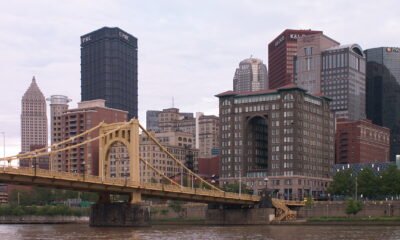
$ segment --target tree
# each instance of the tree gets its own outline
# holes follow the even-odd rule
[[[170,201],[168,207],[169,207],[177,213],[180,213],[183,209],[182,205],[185,203],[181,201]]]
[[[224,191],[229,192],[239,193],[239,183],[235,182],[236,183],[230,183],[223,185],[221,189]],[[242,183],[241,186],[241,193],[245,194],[249,194],[250,192],[250,191],[247,187],[247,185]]]
[[[170,201],[168,207],[172,209],[173,211],[177,213],[179,217],[184,217],[182,216],[183,210],[183,206],[184,202],[182,201]]]
[[[380,187],[382,196],[383,195],[390,195],[392,196],[400,194],[400,171],[398,170],[396,165],[390,165],[381,175],[381,187]]]
[[[355,215],[360,211],[362,210],[362,202],[360,201],[355,201],[354,199],[350,198],[347,201],[346,205],[346,209],[345,210],[346,214],[350,215],[351,214]]]
[[[370,198],[375,198],[379,196],[380,194],[380,189],[379,187],[380,183],[379,177],[376,176],[370,168],[363,168],[359,173],[357,177],[358,189],[358,195],[362,194],[366,197],[372,199]]]
[[[349,168],[348,170],[337,172],[335,176],[334,175],[333,180],[328,189],[327,192],[331,194],[336,195],[350,196],[354,194],[355,186],[355,179],[352,175],[352,172]]]

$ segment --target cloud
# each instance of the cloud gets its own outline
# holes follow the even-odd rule
[[[139,116],[141,122],[145,122],[145,111],[149,109],[160,109],[170,107],[174,96],[176,105],[181,111],[202,112],[209,114],[218,114],[218,100],[213,95],[232,88],[232,80],[235,69],[240,61],[252,55],[263,60],[267,64],[267,44],[286,28],[323,30],[325,34],[342,43],[357,42],[364,48],[383,46],[397,46],[400,32],[396,1],[383,1],[378,4],[374,1],[330,1],[324,0],[275,2],[259,0],[247,1],[210,0],[202,1],[185,1],[181,0],[161,1],[108,1],[104,0],[80,1],[37,1],[0,1],[0,27],[2,31],[0,42],[0,79],[3,91],[0,95],[0,131],[7,131],[7,138],[13,139],[13,146],[18,143],[20,123],[19,119],[21,97],[30,84],[32,74],[36,76],[43,93],[48,97],[53,94],[64,94],[73,99],[72,108],[80,99],[80,55],[79,36],[104,26],[118,26],[139,39]]]

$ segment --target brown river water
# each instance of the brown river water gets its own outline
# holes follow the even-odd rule
[[[157,225],[147,228],[92,228],[85,224],[66,224],[44,225],[17,224],[13,225],[4,224],[0,226],[0,240],[37,239],[55,239],[66,240],[95,239],[133,239],[137,240],[158,239],[230,239],[250,239],[255,240],[259,239],[276,240],[339,240],[343,239],[350,240],[382,240],[387,239],[389,240],[400,239],[400,226],[351,226],[351,224],[344,226],[274,226],[207,226],[201,225],[197,226],[193,225]]]

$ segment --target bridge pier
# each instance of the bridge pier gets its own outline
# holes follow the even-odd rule
[[[111,203],[109,193],[100,193],[98,203],[91,205],[90,220],[90,226],[95,227],[143,227],[150,226],[150,207],[148,204],[141,202],[141,194],[138,192],[134,192],[129,194],[129,201],[124,203],[123,202]]]
[[[133,204],[129,203],[96,203],[91,206],[90,219],[90,226],[95,227],[145,227],[150,226],[150,205],[143,203],[137,203]]]
[[[262,225],[269,224],[275,217],[275,210],[272,204],[271,191],[265,190],[261,192],[261,198],[259,203],[255,205],[237,205],[209,204],[206,214],[206,224],[215,225]]]
[[[264,225],[269,224],[274,219],[275,215],[275,209],[271,208],[254,208],[250,206],[236,206],[218,205],[217,207],[214,205],[209,205],[206,214],[206,224],[213,225]]]

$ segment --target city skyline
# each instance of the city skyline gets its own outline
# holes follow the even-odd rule
[[[384,46],[398,47],[397,38],[400,32],[395,26],[399,19],[395,12],[395,1],[384,2],[379,6],[372,4],[347,3],[348,8],[342,9],[343,3],[337,2],[322,5],[292,2],[293,11],[284,5],[276,6],[263,2],[230,4],[226,1],[213,2],[214,7],[210,8],[211,2],[202,5],[177,2],[159,3],[155,6],[150,4],[121,2],[112,3],[104,2],[88,2],[83,6],[77,2],[65,3],[51,11],[45,11],[52,3],[45,2],[25,3],[25,8],[20,8],[22,0],[17,3],[0,3],[0,23],[4,32],[0,47],[4,57],[1,61],[2,83],[8,89],[0,96],[3,103],[0,112],[0,131],[6,132],[6,155],[17,153],[20,148],[19,127],[20,101],[26,86],[34,74],[46,98],[56,94],[68,95],[73,101],[70,107],[74,108],[80,99],[80,78],[79,39],[81,35],[104,26],[119,27],[131,33],[139,39],[139,120],[144,124],[146,110],[170,107],[172,96],[179,108],[186,112],[202,111],[206,114],[218,114],[218,100],[214,95],[232,88],[233,72],[239,61],[253,54],[267,63],[267,44],[285,29],[307,29],[320,30],[330,36],[343,42],[357,42],[365,49]],[[367,12],[386,11],[384,18],[377,22],[367,19]],[[254,22],[271,23],[267,26],[248,24]],[[222,7],[226,9],[225,15],[221,15],[218,9]],[[368,29],[376,29],[373,34],[369,34]],[[333,9],[330,14],[326,16],[327,9]],[[199,9],[196,13],[191,9]],[[171,9],[166,13],[164,9]],[[253,16],[247,19],[248,14]],[[353,24],[348,24],[350,19]]]

